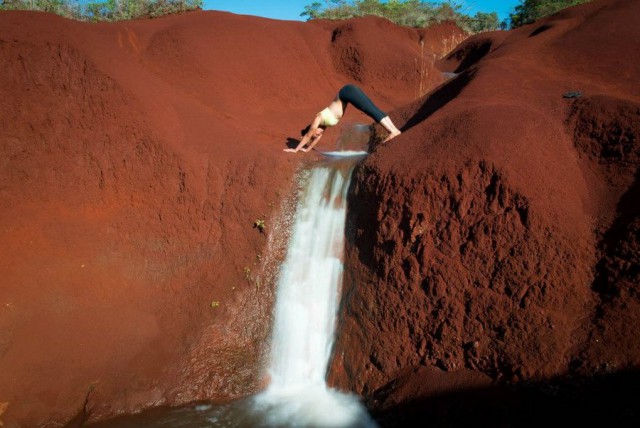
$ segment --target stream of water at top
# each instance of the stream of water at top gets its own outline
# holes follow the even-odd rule
[[[371,427],[376,426],[356,396],[328,388],[325,379],[334,339],[335,320],[340,299],[340,289],[342,277],[347,193],[353,168],[359,157],[350,157],[319,163],[309,171],[300,195],[286,257],[278,277],[271,355],[269,370],[271,382],[267,389],[258,395],[224,405],[204,404],[167,409],[158,409],[96,425],[102,428],[148,428],[171,427],[180,428],[277,426],[282,427]]]

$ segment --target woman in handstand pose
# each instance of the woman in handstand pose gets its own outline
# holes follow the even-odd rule
[[[307,152],[313,148],[318,142],[322,136],[326,127],[336,125],[342,117],[349,103],[382,125],[389,133],[383,142],[390,140],[401,133],[395,126],[389,117],[377,107],[374,104],[364,93],[361,89],[354,85],[349,84],[341,88],[336,98],[331,102],[329,106],[317,114],[312,123],[303,130],[303,137],[296,147],[284,149],[287,152],[296,152],[300,151]]]

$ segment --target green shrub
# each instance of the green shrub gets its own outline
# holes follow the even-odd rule
[[[494,30],[498,29],[500,25],[497,13],[485,13],[479,12],[474,16],[470,16],[462,12],[462,5],[452,0],[441,3],[426,2],[421,0],[389,0],[385,2],[378,0],[325,0],[324,4],[317,1],[307,5],[301,15],[311,19],[346,19],[358,16],[375,15],[386,18],[399,25],[419,28],[447,21],[453,21],[461,28],[470,33]]]
[[[265,221],[264,219],[257,219],[254,223],[254,228],[255,228],[259,229],[260,232],[264,232],[266,226]]]
[[[67,0],[0,0],[0,10],[34,10],[55,13],[68,18],[89,21],[115,21],[133,19],[144,17],[154,17],[193,10],[201,8],[204,0],[111,0],[99,1]]]
[[[514,13],[509,15],[510,27],[514,28],[531,23],[538,19],[555,13],[562,9],[591,1],[592,0],[521,0],[521,4],[515,7]]]

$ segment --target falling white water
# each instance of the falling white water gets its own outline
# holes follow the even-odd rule
[[[376,426],[357,396],[328,388],[325,378],[332,348],[343,266],[344,231],[346,212],[346,196],[353,167],[358,157],[350,157],[343,151],[335,155],[328,155],[324,164],[311,170],[305,180],[305,188],[300,194],[286,258],[280,270],[278,281],[270,368],[271,383],[267,390],[255,396],[223,404],[203,404],[165,409],[153,409],[147,414],[132,415],[101,423],[100,428],[198,428],[215,426],[220,428],[287,427],[306,427],[367,428]]]
[[[271,383],[267,390],[255,398],[256,408],[264,415],[265,424],[273,426],[310,426],[367,427],[375,426],[357,397],[328,388],[325,382],[327,367],[331,354],[343,267],[344,230],[346,213],[346,197],[353,165],[346,171],[325,166],[312,169],[306,186],[300,198],[286,258],[282,266],[278,282],[270,369]]]

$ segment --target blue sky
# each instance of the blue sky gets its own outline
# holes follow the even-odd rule
[[[254,15],[283,20],[304,20],[299,15],[303,12],[305,6],[317,1],[324,2],[321,0],[204,0],[204,9],[209,10],[223,10],[238,14]],[[463,5],[463,11],[468,14],[473,15],[478,11],[487,12],[497,12],[499,16],[500,20],[506,19],[515,6],[521,2],[518,0],[461,0],[456,2]]]

